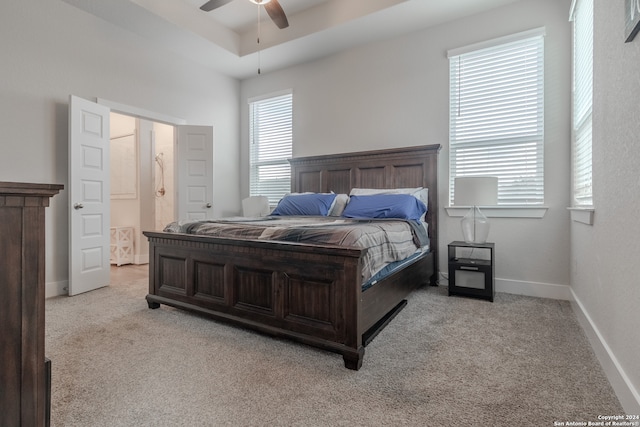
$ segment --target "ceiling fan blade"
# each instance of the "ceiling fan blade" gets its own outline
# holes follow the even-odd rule
[[[200,9],[207,12],[213,10],[226,4],[231,2],[233,0],[210,0],[201,6]]]
[[[287,28],[289,25],[287,18],[284,11],[277,0],[272,0],[264,5],[264,6],[268,14],[275,24],[281,29]]]

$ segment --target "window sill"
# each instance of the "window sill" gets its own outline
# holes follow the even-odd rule
[[[593,207],[586,208],[580,207],[571,207],[567,208],[570,212],[571,218],[572,221],[581,223],[589,225],[593,225],[594,214],[595,210]]]
[[[485,207],[479,206],[483,214],[490,218],[543,218],[549,208],[546,206],[498,206]],[[470,207],[455,206],[451,206],[445,208],[445,209],[450,217],[463,217],[469,211]]]

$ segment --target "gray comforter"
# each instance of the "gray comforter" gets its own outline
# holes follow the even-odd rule
[[[268,240],[369,248],[363,259],[363,283],[387,264],[407,258],[418,250],[426,250],[429,244],[425,224],[419,222],[396,219],[351,219],[332,217],[267,217],[258,219],[248,218],[234,218],[188,222],[172,222],[163,231],[219,237]]]

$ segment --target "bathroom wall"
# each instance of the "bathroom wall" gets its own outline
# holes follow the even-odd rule
[[[154,188],[155,204],[155,230],[160,231],[169,223],[175,220],[175,190],[174,160],[175,156],[174,149],[174,127],[172,126],[160,123],[154,123],[155,145],[155,159],[154,166],[155,184]]]
[[[137,122],[136,118],[111,112],[110,119],[110,135],[112,143],[111,159],[111,193],[111,226],[134,226],[134,236],[138,236],[140,229],[140,196],[138,167],[139,161],[139,148],[137,134]],[[114,145],[121,141],[123,136],[133,135],[133,159],[123,150],[113,149]],[[129,188],[132,178],[135,182],[133,186],[135,193],[131,194],[124,194],[116,189]],[[134,238],[134,256],[139,256],[140,246],[139,239]]]

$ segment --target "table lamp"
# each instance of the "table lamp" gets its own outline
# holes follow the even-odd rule
[[[487,217],[480,211],[479,206],[486,206],[497,205],[498,177],[493,177],[484,176],[480,177],[456,177],[454,191],[454,206],[471,206],[469,212],[465,215],[461,221],[461,225],[464,241],[467,243],[478,244],[485,243],[488,236],[490,226]]]

